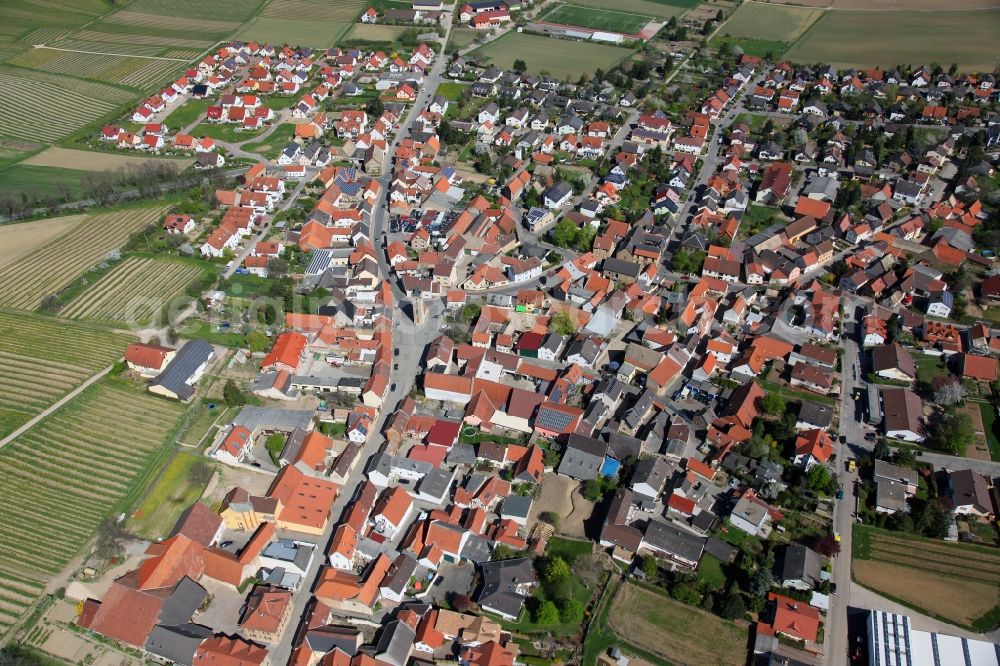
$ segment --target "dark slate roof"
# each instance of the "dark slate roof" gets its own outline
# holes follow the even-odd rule
[[[210,359],[214,352],[212,346],[204,340],[196,339],[190,341],[178,352],[174,358],[158,376],[150,382],[150,386],[160,386],[172,392],[182,400],[188,400],[194,393],[194,387],[187,383],[199,368]]]
[[[191,623],[174,626],[157,625],[153,628],[148,637],[144,646],[145,650],[160,657],[184,666],[191,666],[194,654],[201,642],[212,635],[212,630],[203,626]]]
[[[482,585],[477,598],[477,603],[503,612],[514,617],[519,614],[526,597],[516,591],[517,585],[537,582],[531,560],[527,558],[512,559],[485,563],[481,564],[482,576]]]

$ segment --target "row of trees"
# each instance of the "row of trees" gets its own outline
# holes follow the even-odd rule
[[[165,191],[187,188],[207,182],[223,181],[224,175],[216,170],[180,176],[177,167],[172,163],[164,161],[150,161],[126,170],[87,173],[82,179],[78,192],[65,183],[56,184],[55,193],[44,195],[23,190],[19,193],[0,193],[0,217],[13,220],[31,216],[44,209],[49,213],[57,213],[64,204],[76,202],[82,196],[86,197],[85,203],[91,202],[99,206],[110,206],[128,201],[155,198]]]

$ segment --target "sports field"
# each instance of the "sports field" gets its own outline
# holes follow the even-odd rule
[[[0,582],[6,590],[8,581],[16,581],[21,592],[12,603],[6,594],[0,594],[0,634],[7,628],[41,591],[41,584],[60,572],[83,548],[105,517],[129,509],[166,452],[165,442],[179,421],[183,406],[104,379],[0,450],[0,475],[3,479],[4,501],[0,507],[0,519],[5,527],[0,537]]]
[[[853,575],[857,582],[879,593],[912,607],[917,610],[978,631],[993,629],[997,625],[996,610],[1000,604],[1000,549],[926,539],[903,533],[890,532],[866,526],[856,526],[854,532]],[[912,584],[919,578],[920,585]]]
[[[722,28],[720,34],[734,37],[787,42],[792,42],[799,38],[823,13],[821,9],[802,7],[780,6],[758,3],[744,3],[732,15]]]
[[[608,623],[617,635],[627,642],[673,663],[707,665],[745,663],[747,633],[745,629],[705,611],[680,603],[662,594],[647,590],[633,583],[625,583],[619,590],[608,615]],[[705,640],[705,636],[711,636],[711,640]]]
[[[590,29],[628,34],[636,34],[654,18],[647,15],[630,13],[613,9],[601,9],[571,4],[558,4],[552,10],[540,15],[539,21],[586,28]]]
[[[131,323],[147,323],[174,299],[182,295],[186,287],[202,274],[202,270],[194,265],[184,262],[146,258],[130,257],[115,267],[62,309],[60,315],[73,319],[87,319]]]
[[[592,75],[596,68],[610,69],[631,55],[630,49],[596,43],[565,40],[524,33],[509,32],[501,37],[471,52],[497,66],[509,69],[518,58],[525,61],[529,72],[536,73],[546,72],[554,77],[576,79],[582,74]]]
[[[803,63],[824,62],[840,67],[871,66],[893,67],[899,64],[933,62],[947,66],[954,62],[964,69],[992,71],[997,64],[999,53],[996,45],[1000,42],[1000,8],[992,10],[965,11],[827,11],[784,56],[786,60]]]
[[[50,406],[74,388],[121,356],[130,340],[126,337],[99,329],[56,319],[0,310],[0,439]]]
[[[679,16],[700,4],[701,0],[615,0],[612,4],[605,0],[572,0],[574,5],[606,9],[610,7],[617,11],[653,16],[659,19],[668,19],[673,16]]]
[[[90,215],[64,235],[0,268],[0,305],[26,310],[36,309],[47,296],[56,294],[88,269],[98,263],[111,252],[122,247],[131,235],[158,221],[166,208],[160,207],[125,208],[117,211]]]

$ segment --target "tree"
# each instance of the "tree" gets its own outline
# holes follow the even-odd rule
[[[228,406],[244,406],[247,402],[247,397],[234,380],[229,379],[224,386],[223,393],[223,397]]]
[[[568,313],[563,311],[559,311],[550,316],[548,327],[549,331],[561,335],[570,335],[576,332],[577,327]]]
[[[832,557],[840,553],[841,548],[840,543],[833,535],[827,535],[818,539],[815,550],[825,557]]]
[[[543,625],[555,624],[559,622],[560,618],[558,607],[552,602],[547,600],[540,602],[534,614],[535,623]]]
[[[271,346],[270,340],[264,333],[257,331],[253,331],[246,335],[246,341],[249,348],[253,353],[266,352]]]
[[[751,575],[748,581],[747,591],[753,596],[765,596],[770,590],[774,583],[774,578],[770,568],[759,566]]]
[[[872,455],[877,460],[889,460],[892,455],[892,451],[886,443],[880,439],[874,444]]]
[[[950,517],[939,502],[935,501],[927,503],[924,515],[924,519],[925,523],[923,532],[925,536],[936,539],[942,539],[947,536],[951,522]]]
[[[455,592],[451,592],[448,597],[449,605],[458,612],[464,613],[470,609],[472,604],[470,597],[467,595]]]
[[[518,557],[522,554],[511,547],[504,544],[498,544],[493,550],[490,557],[491,561],[510,560]]]
[[[746,612],[746,605],[742,596],[736,589],[730,588],[723,598],[719,610],[719,615],[726,619],[735,619],[742,618]]]
[[[967,393],[964,385],[956,381],[944,383],[934,392],[934,401],[940,405],[946,407],[959,404],[964,403],[966,398]]]
[[[567,562],[561,557],[556,556],[548,559],[545,564],[543,571],[543,578],[548,583],[560,581],[569,578],[571,574],[571,570]]]
[[[765,413],[774,416],[783,414],[786,408],[786,402],[780,395],[774,392],[766,394],[761,400],[761,406]]]
[[[575,242],[579,231],[577,226],[570,220],[566,218],[562,218],[549,232],[549,238],[554,245],[561,247],[571,247]]]
[[[382,101],[379,97],[374,97],[365,108],[367,114],[371,117],[377,117],[381,116],[384,110],[384,105]]]
[[[257,318],[259,322],[269,326],[273,325],[277,321],[278,315],[277,309],[273,303],[264,303],[259,309]]]
[[[463,322],[470,323],[477,319],[481,311],[481,306],[471,302],[463,307],[460,312],[460,317]]]
[[[279,257],[274,257],[269,260],[267,266],[269,276],[277,279],[281,279],[287,276],[289,271],[289,265],[288,261]]]
[[[554,529],[558,531],[561,519],[558,513],[551,511],[545,511],[539,514],[539,519],[551,525]]]
[[[642,559],[642,570],[648,581],[656,577],[658,570],[658,563],[655,557],[656,556],[648,555]]]
[[[559,608],[559,618],[562,623],[569,624],[578,624],[583,620],[584,612],[584,607],[580,602],[574,599],[570,599]]]
[[[120,556],[122,551],[122,546],[129,536],[125,531],[123,523],[110,516],[102,522],[98,530],[97,536],[95,540],[94,552],[100,559],[107,560],[111,560]]]
[[[962,453],[975,442],[975,432],[968,414],[956,412],[949,408],[932,428],[931,441],[932,445],[945,452],[955,455]]]
[[[515,59],[513,64],[512,69],[519,74],[523,74],[527,69],[527,65],[523,59]]]
[[[829,468],[823,464],[816,464],[807,471],[807,480],[809,488],[815,492],[829,495],[836,486],[836,480],[831,473]]]

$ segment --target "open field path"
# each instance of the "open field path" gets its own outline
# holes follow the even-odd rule
[[[44,44],[35,44],[32,48],[78,53],[121,57],[146,59],[179,62],[187,64],[191,62],[190,59],[186,59],[158,56],[152,56],[106,52],[91,51],[48,46]]]
[[[91,377],[43,411],[31,419],[0,441],[0,449],[31,428],[43,419],[77,396],[94,383],[109,373],[113,366],[109,365]]]

